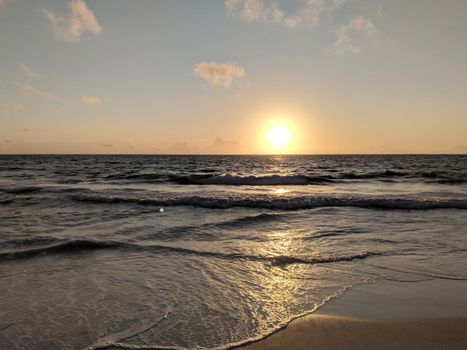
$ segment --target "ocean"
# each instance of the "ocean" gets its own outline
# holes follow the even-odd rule
[[[409,283],[434,279],[466,280],[467,273],[467,156],[382,155],[365,156],[30,156],[0,156],[0,349],[83,349],[226,348],[263,337],[284,326],[293,319],[312,312],[355,285],[374,283],[379,279]]]

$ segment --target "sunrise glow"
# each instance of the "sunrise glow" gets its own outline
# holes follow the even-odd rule
[[[291,134],[290,130],[287,126],[283,125],[275,125],[269,130],[268,135],[268,140],[271,147],[279,150],[283,149],[289,145],[291,140]]]

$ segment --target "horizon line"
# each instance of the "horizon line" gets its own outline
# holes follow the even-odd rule
[[[264,157],[273,156],[388,156],[392,155],[397,156],[453,156],[467,156],[467,153],[302,153],[280,154],[251,153],[237,154],[205,153],[150,153],[0,153],[0,156],[266,156]]]

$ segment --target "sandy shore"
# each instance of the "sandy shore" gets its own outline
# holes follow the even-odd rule
[[[339,298],[328,303],[316,313],[293,321],[284,329],[260,341],[240,348],[245,350],[280,349],[377,349],[467,349],[467,281],[434,280],[425,282],[407,283],[382,281],[372,285],[354,287]]]

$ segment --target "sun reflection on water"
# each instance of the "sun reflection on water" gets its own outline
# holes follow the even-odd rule
[[[312,311],[320,301],[317,280],[322,278],[312,265],[306,264],[288,264],[289,258],[300,257],[300,252],[303,248],[300,239],[297,237],[299,233],[294,230],[280,228],[272,231],[268,234],[269,239],[261,251],[260,255],[269,257],[273,259],[271,265],[264,265],[258,275],[258,283],[263,294],[268,296],[270,301],[263,306],[263,311],[269,316],[271,324],[279,321],[275,315],[284,315],[295,316],[304,312],[298,306],[298,301],[307,304],[306,310]]]
[[[274,194],[279,194],[277,195],[288,193],[290,192],[290,190],[283,188],[277,188],[275,189],[274,190]]]

